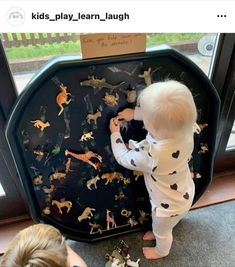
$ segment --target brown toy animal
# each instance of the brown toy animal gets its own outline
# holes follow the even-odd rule
[[[101,177],[102,179],[106,179],[105,185],[109,184],[110,183],[114,180],[117,179],[118,181],[118,182],[124,178],[122,174],[123,173],[117,172],[113,172],[109,173],[104,173]]]
[[[48,122],[44,122],[41,120],[35,120],[30,122],[33,123],[34,127],[38,128],[42,131],[45,131],[43,130],[47,127],[50,127],[50,123]]]
[[[88,151],[83,154],[77,154],[70,151],[66,149],[65,152],[65,156],[70,155],[78,160],[80,160],[90,165],[96,169],[97,169],[97,167],[94,163],[89,160],[92,158],[97,158],[100,162],[101,164],[102,160],[102,157],[96,153],[92,152],[93,151]]]
[[[64,109],[63,104],[64,104],[68,105],[71,101],[71,99],[68,100],[68,96],[70,95],[71,97],[71,94],[67,92],[67,87],[62,84],[60,85],[61,91],[58,95],[57,94],[56,101],[57,105],[60,107],[60,113],[59,111],[58,116],[60,116]]]

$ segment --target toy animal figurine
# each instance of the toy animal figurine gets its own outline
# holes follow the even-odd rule
[[[80,223],[81,221],[87,219],[91,219],[91,217],[93,217],[92,211],[96,211],[95,210],[94,208],[86,207],[80,216],[77,217],[79,218],[77,218]]]
[[[143,172],[134,170],[133,173],[133,174],[135,177],[135,181],[137,181],[139,177],[143,176]]]
[[[102,179],[106,179],[105,185],[109,184],[110,183],[114,180],[117,179],[118,182],[124,178],[122,174],[123,173],[117,172],[112,172],[110,173],[104,173],[101,177]]]
[[[39,185],[43,183],[43,179],[42,175],[39,175],[33,178],[33,184],[35,185]]]
[[[48,215],[50,215],[51,211],[50,212],[50,207],[45,207],[43,210],[43,214]]]
[[[105,96],[103,99],[106,105],[111,107],[115,107],[114,106],[118,105],[119,96],[116,92],[116,96],[115,96],[111,94],[108,94],[106,91]]]
[[[125,267],[125,263],[120,263],[120,260],[115,258],[113,258],[112,261],[111,267]]]
[[[90,132],[85,133],[81,136],[80,141],[86,141],[90,139],[94,139],[93,135],[92,137],[93,133],[92,131]]]
[[[100,163],[102,163],[102,157],[96,153],[92,152],[93,151],[88,151],[83,154],[77,154],[70,151],[66,149],[65,152],[65,156],[70,155],[78,160],[82,161],[90,165],[96,169],[97,169],[97,167],[94,163],[90,161],[91,158],[95,158],[99,160]]]
[[[37,148],[33,150],[34,155],[36,156],[43,157],[44,155],[44,151],[43,151],[39,148]]]
[[[139,267],[139,263],[140,259],[139,258],[136,262],[131,260],[130,257],[129,250],[129,246],[124,242],[126,241],[122,240],[119,242],[119,246],[121,250],[121,254],[126,262],[126,265],[129,267]]]
[[[149,215],[150,214],[146,213],[142,210],[138,211],[140,212],[140,216],[139,220],[141,224],[145,223],[143,222],[149,219],[147,218]]]
[[[99,179],[100,181],[100,178],[97,174],[94,178],[94,176],[89,180],[86,182],[87,188],[90,190],[92,190],[91,186],[93,186],[94,189],[97,189],[97,185],[96,184]]]
[[[200,151],[197,153],[202,154],[203,154],[209,151],[208,148],[208,144],[204,143],[206,144],[201,143],[200,146],[201,144]]]
[[[112,89],[112,90],[117,88],[122,84],[126,82],[121,82],[120,84],[114,85],[107,83],[105,78],[99,79],[94,77],[94,75],[91,76],[88,76],[88,80],[81,81],[80,84],[82,86],[90,86],[94,88],[95,89],[100,89],[105,88]]]
[[[126,94],[128,104],[129,103],[135,103],[137,98],[137,93],[135,89],[133,88],[130,90],[121,90],[122,92]]]
[[[148,68],[148,70],[146,70],[142,73],[144,74],[139,74],[138,77],[143,78],[145,82],[146,86],[148,86],[152,84],[151,73],[151,68]]]
[[[89,226],[91,226],[90,234],[93,234],[98,233],[102,234],[102,232],[101,228],[102,228],[100,224],[95,224],[94,222],[94,224],[90,222],[89,221]]]
[[[114,196],[115,200],[122,200],[127,198],[123,192],[124,191],[121,191],[118,193],[119,194]]]
[[[137,261],[133,261],[130,259],[130,255],[128,254],[125,259],[126,259],[126,265],[129,267],[139,267],[139,265],[140,259],[137,259]]]
[[[50,182],[54,181],[52,180],[57,180],[62,181],[60,180],[65,179],[66,175],[66,173],[62,172],[55,171],[55,172],[49,175]]]
[[[65,164],[65,173],[68,174],[71,170],[71,157],[68,157]]]
[[[61,202],[56,200],[52,200],[52,205],[56,205],[58,209],[60,214],[63,214],[62,209],[62,208],[66,207],[67,209],[67,213],[69,212],[72,207],[72,202],[70,201],[61,201]]]
[[[44,122],[41,120],[35,120],[30,122],[33,123],[34,127],[39,128],[42,133],[46,127],[50,127],[50,123],[48,122]]]
[[[90,121],[94,121],[95,124],[97,124],[97,119],[103,115],[101,113],[98,109],[97,112],[93,114],[88,114],[86,117],[87,122],[90,124],[92,122]]]
[[[55,186],[52,184],[51,183],[50,187],[49,187],[45,185],[42,187],[43,190],[45,194],[50,194],[55,190]]]
[[[115,217],[110,215],[111,211],[107,209],[106,210],[106,218],[107,226],[107,230],[110,230],[110,225],[111,223],[111,228],[115,228],[114,227],[116,228],[117,226],[114,219],[114,218]]]
[[[125,209],[122,209],[121,211],[121,215],[128,218],[128,216],[129,218],[132,212]]]
[[[55,145],[52,150],[51,153],[53,155],[58,155],[60,152],[60,146],[59,145]]]
[[[128,219],[128,223],[129,223],[131,227],[133,227],[139,223],[135,220],[134,216],[132,216],[132,217]]]
[[[199,128],[202,130],[208,126],[208,124],[206,123],[202,123],[204,124],[198,124]]]
[[[58,114],[59,117],[64,110],[63,104],[64,104],[68,105],[71,101],[73,99],[69,99],[68,101],[68,96],[71,96],[71,94],[67,92],[67,87],[65,86],[61,83],[60,86],[61,91],[56,97],[56,102],[59,107],[60,107],[60,110]]]
[[[122,181],[124,185],[127,185],[131,183],[130,178],[123,178]]]

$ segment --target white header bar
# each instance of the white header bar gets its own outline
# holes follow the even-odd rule
[[[204,1],[199,0],[195,1],[186,0],[180,1],[175,0],[169,1],[136,1],[132,0],[126,1],[118,0],[120,1],[93,1],[88,0],[84,1],[0,1],[0,32],[89,32],[87,33],[102,32],[201,32],[235,32],[235,1],[214,1],[210,0]]]

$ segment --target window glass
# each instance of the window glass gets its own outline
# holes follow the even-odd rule
[[[235,122],[234,122],[232,130],[230,134],[230,135],[227,145],[226,150],[230,150],[235,149]]]
[[[5,196],[5,192],[0,182],[0,197],[3,196]]]
[[[2,38],[8,60],[10,64],[10,67],[14,77],[18,92],[21,92],[34,73],[52,57],[64,55],[76,55],[80,54],[80,46],[79,33],[2,33]],[[188,57],[204,71],[208,75],[209,70],[212,60],[212,56],[216,41],[216,34],[211,33],[207,34],[203,33],[149,33],[147,36],[147,47],[154,48],[155,46],[165,44],[179,51]]]

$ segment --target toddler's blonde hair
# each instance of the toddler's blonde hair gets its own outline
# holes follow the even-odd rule
[[[65,267],[67,260],[67,249],[64,238],[59,231],[55,228],[49,225],[45,224],[38,224],[29,227],[19,232],[9,245],[7,249],[0,262],[0,267]]]
[[[142,91],[138,99],[141,109],[143,113],[143,118],[146,129],[151,132],[154,136],[162,138],[169,138],[179,136],[181,136],[189,131],[192,131],[193,126],[196,121],[197,117],[197,112],[193,97],[190,91],[186,86],[179,82],[174,80],[168,80],[170,81],[159,82],[152,84]]]

